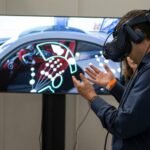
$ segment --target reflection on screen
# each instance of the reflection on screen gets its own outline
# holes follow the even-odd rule
[[[107,60],[102,56],[103,45],[108,35],[112,32],[114,27],[117,23],[119,19],[115,18],[100,18],[66,17],[47,17],[15,16],[0,16],[0,18],[3,22],[2,31],[0,37],[0,83],[0,91],[4,92],[8,92],[39,93],[57,93],[72,94],[77,93],[77,91],[73,84],[71,76],[74,75],[78,79],[80,79],[78,74],[82,73],[86,75],[83,70],[90,64],[93,64],[101,70],[103,70],[103,64],[106,63],[110,67],[112,71],[119,80],[121,71],[119,63],[115,63],[109,60]],[[93,85],[97,93],[108,93],[104,89],[96,85]],[[17,24],[23,24],[17,32]],[[27,30],[25,26],[30,20],[30,25]],[[32,21],[34,22],[32,25]]]

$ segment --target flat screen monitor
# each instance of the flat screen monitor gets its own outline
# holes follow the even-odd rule
[[[71,76],[73,75],[80,79],[79,76],[80,73],[84,73],[84,69],[90,64],[94,65],[103,71],[103,64],[106,63],[110,67],[116,78],[120,79],[120,71],[121,73],[120,63],[116,63],[105,59],[102,54],[103,46],[106,39],[111,33],[118,22],[120,18],[92,17],[72,17],[68,16],[63,17],[57,16],[0,16],[1,27],[0,28],[0,92],[30,93],[44,93],[53,94],[57,93],[62,94],[76,94],[78,93],[76,89],[73,84]],[[108,92],[106,90],[96,85],[93,85],[97,93],[104,94]]]

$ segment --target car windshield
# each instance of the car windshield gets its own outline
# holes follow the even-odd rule
[[[8,46],[12,44],[13,43],[18,40],[18,37],[14,37],[8,40],[4,43],[1,45],[0,46],[0,53]]]

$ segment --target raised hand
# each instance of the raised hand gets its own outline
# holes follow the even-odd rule
[[[95,96],[97,95],[93,87],[87,79],[88,78],[84,78],[86,77],[81,73],[80,75],[81,81],[76,79],[75,76],[72,76],[73,81],[74,85],[77,89],[79,92],[85,99],[90,100]]]
[[[114,74],[112,72],[109,67],[105,64],[104,63],[104,67],[106,71],[104,72],[101,71],[96,67],[92,65],[91,64],[89,68],[88,66],[85,70],[85,72],[89,75],[88,80],[100,86],[105,87],[106,87],[109,82],[110,81],[115,78]]]

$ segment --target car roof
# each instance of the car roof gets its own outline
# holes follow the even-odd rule
[[[0,59],[1,59],[6,55],[12,51],[14,49],[18,47],[19,47],[19,46],[32,41],[36,41],[39,40],[52,38],[53,39],[60,39],[77,40],[84,41],[96,44],[100,46],[102,46],[104,42],[104,39],[98,38],[91,35],[86,34],[84,33],[76,32],[60,31],[62,32],[54,31],[50,31],[46,32],[40,32],[32,34],[28,34],[24,36],[14,39],[9,40],[4,43],[0,48]]]
[[[82,30],[74,27],[66,27],[58,25],[55,25],[51,26],[41,26],[33,28],[32,28],[28,30],[23,31],[20,35],[19,33],[19,37],[20,37],[30,34],[41,32],[56,31],[64,31],[75,32],[86,33]]]

